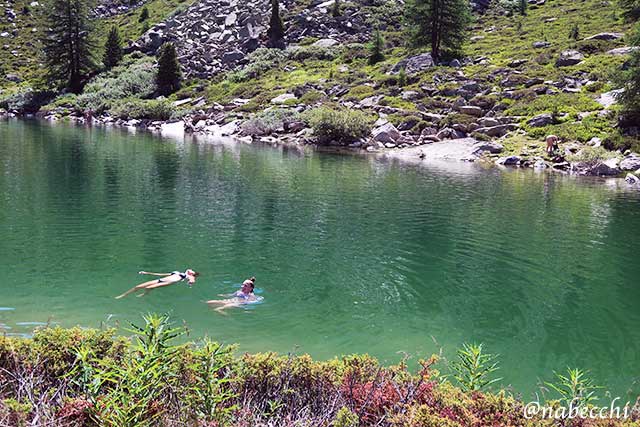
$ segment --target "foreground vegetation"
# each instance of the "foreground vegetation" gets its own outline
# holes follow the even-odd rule
[[[257,426],[446,426],[638,426],[637,410],[627,421],[553,421],[524,417],[523,402],[504,390],[485,391],[492,384],[496,385],[497,357],[483,352],[482,346],[466,345],[458,351],[456,360],[446,365],[436,357],[421,361],[419,372],[410,372],[405,363],[385,368],[369,356],[350,356],[323,362],[314,361],[307,355],[282,356],[271,353],[234,355],[234,346],[225,346],[206,339],[199,343],[177,344],[173,341],[185,331],[172,327],[167,316],[146,316],[144,327],[132,327],[133,339],[117,338],[114,330],[96,330],[45,328],[37,331],[32,339],[0,337],[0,425],[96,426]],[[570,370],[567,375],[557,375],[557,381],[548,384],[548,389],[557,391],[548,404],[561,406],[574,399],[581,405],[593,404],[598,390],[580,370]],[[435,367],[442,366],[452,372],[451,376],[441,374]]]

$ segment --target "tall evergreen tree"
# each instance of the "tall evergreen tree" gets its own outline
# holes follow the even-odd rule
[[[158,61],[158,67],[156,77],[156,81],[158,92],[162,95],[168,95],[174,92],[180,88],[180,84],[182,79],[182,75],[175,47],[172,43],[166,43],[161,46]]]
[[[341,16],[341,9],[340,0],[334,0],[334,3],[332,9],[332,16],[336,18],[340,16]]]
[[[405,9],[405,21],[407,25],[411,40],[415,46],[430,46],[432,55],[435,61],[439,60],[443,51],[455,54],[460,52],[467,33],[467,29],[471,21],[471,14],[468,0],[408,0]]]
[[[87,0],[52,0],[46,9],[46,23],[48,30],[43,40],[43,49],[48,75],[51,81],[65,87],[75,93],[80,92],[86,79],[96,67],[92,52],[96,47],[91,37],[92,27],[89,17],[90,6]]]
[[[384,60],[383,50],[384,48],[384,40],[378,28],[376,28],[373,39],[371,43],[370,48],[369,64],[373,65]]]
[[[618,96],[618,99],[621,103],[625,111],[640,118],[640,23],[638,23],[630,41],[632,46],[636,46],[637,50],[633,51],[627,65],[626,69],[618,73],[615,79],[617,84],[624,89]]]
[[[271,16],[269,26],[267,33],[269,40],[269,45],[272,47],[284,48],[284,42],[285,30],[284,25],[281,18],[279,10],[279,0],[271,0]]]
[[[524,16],[527,14],[528,5],[528,1],[526,0],[519,0],[519,13]]]
[[[120,36],[117,27],[113,26],[110,31],[104,48],[103,65],[108,69],[113,67],[119,63],[123,55]]]
[[[148,6],[144,6],[139,16],[138,21],[141,22],[146,21],[149,17],[149,11],[147,7]]]
[[[640,0],[619,0],[620,7],[623,9],[623,16],[626,20],[633,21],[640,19]]]

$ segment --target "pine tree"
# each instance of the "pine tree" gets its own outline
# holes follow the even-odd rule
[[[284,43],[285,29],[279,11],[279,0],[271,0],[271,16],[269,26],[267,33],[269,40],[269,46],[273,47],[284,48]]]
[[[139,23],[140,22],[146,21],[149,17],[149,12],[147,6],[144,6],[142,10],[138,19]]]
[[[380,29],[375,29],[374,36],[370,48],[369,64],[373,65],[384,60],[383,50],[384,48],[384,40],[379,30]]]
[[[578,24],[575,24],[571,29],[569,33],[569,39],[578,40],[580,36],[580,32]]]
[[[63,86],[75,93],[79,93],[88,77],[96,69],[93,52],[96,46],[91,36],[92,26],[89,17],[90,6],[87,0],[52,0],[46,9],[46,25],[48,29],[43,40],[43,49],[48,77],[55,84]]]
[[[117,27],[113,26],[109,32],[107,40],[105,44],[104,50],[103,63],[106,68],[109,69],[117,65],[121,60],[123,55],[120,36]]]
[[[332,16],[335,18],[341,16],[340,1],[341,0],[335,0],[332,9]]]
[[[527,0],[520,0],[519,5],[519,13],[524,16],[527,14],[528,2]]]
[[[637,21],[640,17],[640,0],[619,0],[619,4],[623,11],[622,15],[626,20],[631,21]]]
[[[467,29],[471,21],[471,15],[468,0],[408,0],[405,9],[405,19],[412,42],[416,46],[431,45],[431,53],[435,61],[439,60],[443,51],[453,54],[459,54],[466,36]]]
[[[161,95],[168,95],[179,89],[182,78],[180,67],[177,57],[175,46],[171,43],[166,43],[161,46],[158,61],[158,66],[156,80],[158,91]]]
[[[636,50],[632,52],[631,57],[627,63],[626,69],[618,73],[615,77],[615,82],[624,89],[617,97],[626,112],[640,118],[640,23],[638,23],[634,33],[631,37],[630,41],[632,46],[637,46]]]

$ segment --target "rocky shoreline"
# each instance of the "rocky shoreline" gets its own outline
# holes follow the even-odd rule
[[[197,138],[228,138],[241,143],[260,143],[268,145],[305,146],[316,148],[339,148],[341,152],[361,153],[387,156],[392,158],[416,161],[446,161],[477,162],[517,168],[530,168],[538,170],[546,170],[575,175],[623,178],[629,185],[640,189],[640,155],[632,152],[621,153],[609,159],[589,162],[569,162],[565,158],[581,148],[577,143],[561,144],[560,149],[565,155],[558,155],[551,160],[540,157],[524,158],[506,153],[504,147],[497,140],[481,141],[471,137],[452,138],[440,140],[425,138],[418,143],[407,143],[402,133],[392,124],[381,117],[375,124],[370,137],[364,138],[347,145],[339,144],[318,144],[313,137],[313,131],[300,121],[289,123],[275,132],[267,135],[248,135],[242,128],[243,119],[237,118],[230,120],[222,110],[215,114],[199,114],[185,117],[181,120],[124,120],[105,115],[94,117],[75,115],[60,116],[51,112],[20,116],[16,113],[0,110],[0,118],[11,118],[30,117],[51,122],[64,120],[79,125],[86,125],[90,119],[91,125],[143,130],[159,135],[180,138],[186,135],[192,135]]]

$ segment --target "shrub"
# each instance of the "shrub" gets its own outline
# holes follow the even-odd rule
[[[598,164],[615,156],[615,154],[606,150],[602,147],[592,147],[588,146],[583,148],[576,153],[568,156],[568,160],[572,163],[581,163],[590,166],[594,166]]]
[[[7,110],[15,110],[21,113],[35,113],[44,105],[51,101],[55,97],[55,92],[51,91],[35,91],[29,88],[25,91],[12,94],[4,98],[0,98],[0,108]]]
[[[248,55],[249,63],[240,70],[230,73],[228,79],[230,82],[237,83],[257,78],[271,69],[278,68],[287,58],[287,54],[280,49],[270,48],[260,48]]]
[[[361,100],[368,97],[374,95],[374,90],[372,86],[366,85],[358,85],[353,87],[352,87],[346,95],[347,99],[357,100]]]
[[[371,132],[372,119],[364,113],[359,111],[343,110],[335,110],[327,108],[317,108],[306,113],[306,119],[313,129],[315,135],[320,143],[349,143],[366,136]]]
[[[154,69],[152,59],[147,56],[137,60],[130,57],[124,59],[122,65],[114,68],[110,71],[99,76],[86,85],[84,91],[77,99],[78,105],[81,109],[93,111],[99,113],[109,109],[114,101],[126,98],[146,98],[151,96],[156,90]]]
[[[166,120],[171,119],[175,112],[175,108],[172,103],[165,99],[151,100],[144,100],[133,98],[129,98],[118,102],[112,107],[111,111],[114,116],[123,119],[139,119],[162,120]]]
[[[307,105],[312,105],[326,99],[326,95],[322,91],[314,90],[310,90],[303,94],[300,98],[300,103]]]
[[[285,126],[285,122],[293,121],[299,118],[299,114],[293,110],[279,109],[269,109],[257,114],[242,124],[242,132],[246,135],[256,135],[254,136],[268,135]]]
[[[339,410],[333,425],[336,427],[357,427],[360,425],[358,416],[347,408],[343,407]]]
[[[328,48],[317,46],[310,45],[312,46],[301,46],[287,50],[288,56],[291,59],[297,61],[306,61],[311,59],[320,60],[332,60],[336,58],[339,53],[339,49],[335,48]]]

